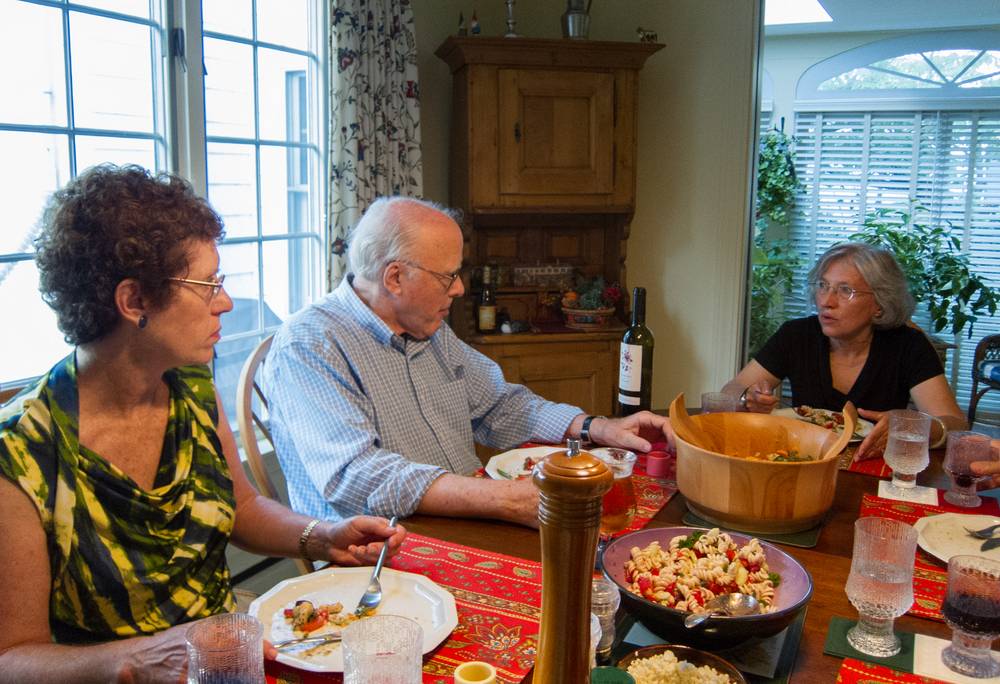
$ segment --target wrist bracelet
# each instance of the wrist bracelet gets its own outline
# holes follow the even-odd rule
[[[318,519],[314,519],[309,522],[303,530],[299,538],[298,547],[300,557],[306,560],[311,560],[307,554],[307,543],[310,536],[314,529],[321,521]]]
[[[744,389],[739,398],[739,405],[745,410],[749,410],[747,404],[747,395],[750,388],[749,386]]]
[[[941,428],[941,437],[928,448],[938,448],[944,445],[947,439],[948,433],[948,429],[944,422],[940,417],[931,415],[931,417]]]

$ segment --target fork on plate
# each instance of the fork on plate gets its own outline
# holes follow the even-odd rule
[[[986,527],[980,530],[972,530],[968,528],[965,528],[970,535],[977,538],[987,540],[992,538],[998,529],[1000,529],[1000,524],[995,524]]]
[[[370,613],[376,609],[382,600],[382,590],[379,577],[388,549],[387,539],[380,552],[373,570],[369,583],[354,612],[355,616],[362,617]],[[395,527],[398,519],[394,514],[387,525],[391,528]]]

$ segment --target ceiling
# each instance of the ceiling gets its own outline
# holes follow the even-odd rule
[[[1000,0],[818,0],[834,21],[824,23],[779,25],[765,27],[765,35],[772,36],[806,34],[896,30],[921,30],[994,26],[1000,27]]]

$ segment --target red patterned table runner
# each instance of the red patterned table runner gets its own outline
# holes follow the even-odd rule
[[[498,681],[513,684],[521,681],[533,666],[536,653],[541,601],[541,563],[496,553],[492,553],[411,533],[407,538],[400,553],[387,564],[395,569],[424,575],[448,590],[455,598],[460,623],[449,637],[424,661],[423,684],[452,684],[454,667],[463,662],[476,660],[491,662],[497,669]],[[268,684],[324,684],[344,681],[341,674],[307,672],[274,662],[267,662],[266,667]]]
[[[840,467],[841,469],[873,476],[881,478],[887,478],[891,477],[891,468],[887,465],[882,457],[872,458],[857,462],[853,462],[853,458],[857,449],[857,445],[851,445],[841,454]]]
[[[893,684],[902,683],[925,684],[945,684],[939,680],[919,675],[897,671],[884,666],[848,658],[842,662],[836,681],[839,684]]]
[[[932,506],[882,498],[867,494],[863,496],[860,511],[860,517],[873,516],[885,517],[902,521],[912,525],[919,518],[949,512],[972,514],[1000,515],[1000,505],[996,499],[983,496],[983,504],[977,508],[960,508],[943,501],[943,490],[938,490],[939,506]],[[942,621],[941,606],[945,596],[947,580],[947,568],[941,562],[918,547],[916,554],[914,573],[914,604],[908,612],[914,615]]]

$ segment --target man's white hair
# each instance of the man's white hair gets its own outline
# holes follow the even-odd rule
[[[349,271],[369,281],[377,281],[385,267],[393,261],[406,260],[410,256],[419,226],[418,222],[412,221],[413,209],[422,208],[439,212],[461,224],[456,212],[434,202],[410,197],[394,196],[377,198],[367,209],[349,236],[347,256]]]

